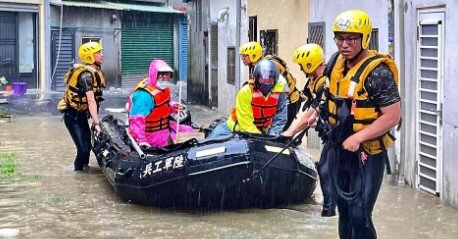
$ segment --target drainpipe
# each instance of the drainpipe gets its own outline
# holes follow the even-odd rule
[[[39,88],[42,93],[50,90],[50,78],[49,74],[51,70],[50,69],[50,54],[46,54],[48,49],[50,49],[50,5],[49,0],[43,0],[40,6],[39,15],[39,44],[38,48],[39,70],[38,68],[39,74]]]
[[[237,92],[240,88],[240,80],[241,76],[240,63],[240,58],[239,51],[241,39],[241,33],[240,35],[241,27],[241,0],[236,0],[236,9],[235,7],[236,15],[236,45],[235,49],[236,53],[235,68],[236,75],[235,73],[236,78],[235,81]]]
[[[404,17],[409,14],[408,11],[407,5],[403,5],[405,1],[401,1],[395,5],[395,15],[394,20],[395,25],[394,27],[397,31],[397,33],[395,29],[395,41],[394,56],[395,60],[398,65],[399,73],[401,79],[405,77],[405,54],[406,44],[404,34],[405,21]],[[407,155],[404,149],[406,149],[408,142],[406,141],[409,137],[406,130],[406,127],[401,127],[401,131],[396,135],[401,140],[397,140],[395,145],[397,149],[396,151],[396,155],[398,158],[399,163],[398,170],[395,175],[397,178],[397,185],[404,185],[407,180],[413,185],[413,181],[414,177],[409,173],[405,173],[411,170],[412,173],[411,168],[407,168],[409,162],[405,155]],[[406,82],[401,80],[399,90],[402,98],[401,104],[406,107],[405,99],[408,95],[406,89]],[[401,107],[401,117],[406,118],[405,111],[405,107]],[[410,175],[410,177],[406,180],[405,175]],[[403,137],[399,137],[402,135]]]

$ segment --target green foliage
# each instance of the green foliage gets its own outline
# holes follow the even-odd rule
[[[0,179],[19,180],[35,181],[41,179],[41,175],[25,175],[17,171],[17,166],[16,155],[13,153],[4,153],[0,152]]]
[[[0,178],[9,177],[13,176],[16,172],[16,169],[17,163],[15,159],[15,154],[13,153],[0,153]]]
[[[8,110],[4,109],[0,110],[0,118],[10,118],[11,116],[10,112]]]

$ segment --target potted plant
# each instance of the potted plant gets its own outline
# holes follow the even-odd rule
[[[12,91],[12,85],[8,83],[8,82],[4,76],[3,76],[1,77],[0,78],[0,86],[5,85],[5,91],[9,92]]]

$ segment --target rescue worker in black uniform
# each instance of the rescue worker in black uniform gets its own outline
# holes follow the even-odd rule
[[[325,59],[323,50],[319,45],[311,43],[298,47],[293,54],[293,62],[298,64],[301,70],[306,76],[308,78],[303,91],[306,97],[306,100],[304,104],[304,113],[298,115],[298,120],[293,121],[292,124],[282,135],[288,138],[291,138],[301,130],[298,129],[305,129],[315,123],[315,119],[318,115],[318,110],[319,104],[323,102],[326,78],[324,74],[325,65],[324,64]],[[317,168],[320,178],[320,183],[323,194],[323,210],[321,214],[324,217],[336,216],[335,212],[336,202],[334,190],[331,180],[331,176],[329,170],[329,165],[326,161],[327,157],[322,156],[317,164]],[[329,150],[325,148],[322,150],[326,151]],[[322,141],[326,144],[326,139]]]
[[[88,169],[91,147],[91,131],[89,126],[88,117],[92,118],[92,126],[97,133],[101,132],[98,114],[99,108],[105,86],[105,77],[101,69],[101,65],[103,61],[102,45],[97,42],[90,42],[82,45],[79,49],[79,56],[83,64],[74,64],[65,75],[66,87],[65,95],[63,100],[65,106],[64,115],[64,122],[74,142],[77,149],[77,154],[74,163],[74,171],[84,171]]]
[[[387,159],[387,149],[392,145],[394,138],[389,132],[400,120],[400,98],[398,88],[399,78],[397,68],[394,62],[387,56],[368,50],[372,26],[369,16],[365,12],[358,10],[349,10],[338,15],[332,26],[334,37],[338,52],[332,56],[326,67],[325,74],[329,76],[326,94],[326,104],[319,116],[333,128],[327,135],[329,139],[325,146],[328,150],[322,152],[331,166],[332,181],[335,188],[339,215],[339,237],[343,239],[352,238],[377,238],[372,219],[372,212],[383,180],[384,166]]]

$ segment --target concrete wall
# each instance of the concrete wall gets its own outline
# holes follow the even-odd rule
[[[214,0],[210,3],[209,19],[210,21],[218,24],[218,110],[224,114],[229,114],[230,110],[234,106],[235,99],[239,86],[227,83],[227,50],[229,46],[236,47],[236,1]],[[241,14],[241,41],[242,43],[247,41],[247,25],[245,19],[247,19],[246,13],[242,9]],[[224,21],[218,22],[218,14],[220,10],[227,7],[228,7],[228,13]],[[242,67],[241,82],[243,83],[245,78],[244,77],[247,71]],[[241,6],[245,5],[245,0],[242,0]],[[236,60],[240,61],[240,58],[236,58]],[[234,50],[238,53],[238,49]]]
[[[210,28],[210,24],[218,24],[218,110],[224,114],[228,114],[234,103],[236,94],[240,86],[227,83],[227,48],[231,46],[235,47],[237,43],[236,40],[236,1],[214,0],[196,0],[188,3],[189,42],[188,51],[190,58],[188,61],[188,100],[198,103],[207,104],[210,97],[209,87],[211,80],[208,76],[205,76],[205,52],[210,52],[209,43],[204,50],[204,32],[208,32],[208,39],[210,42],[211,33]],[[247,41],[247,32],[246,23],[244,19],[248,19],[244,10],[241,10],[241,42]],[[228,13],[223,21],[218,22],[218,14],[220,10],[228,7]],[[201,9],[201,28],[199,28],[197,16],[200,7]],[[208,64],[211,65],[210,58],[208,54]],[[242,0],[241,6],[245,5],[245,0]],[[241,82],[244,82],[243,74]]]
[[[200,4],[208,4],[208,0],[196,0],[188,2],[188,54],[189,58],[188,60],[187,97],[188,101],[201,104],[206,102],[201,98],[205,98],[204,94],[206,86],[204,80],[204,71],[203,64],[204,66],[203,58],[204,60],[203,41],[203,30],[205,30],[207,26],[201,23],[201,29],[198,25],[197,12],[198,14],[198,8]]]
[[[119,87],[121,85],[119,73],[120,73],[120,51],[119,53],[121,36],[121,20],[119,20],[113,23],[109,20],[111,15],[115,14],[121,19],[119,11],[104,9],[96,9],[76,7],[64,7],[62,27],[65,30],[70,30],[75,32],[75,62],[80,62],[78,55],[78,50],[81,45],[81,41],[82,37],[101,37],[102,41],[104,57],[104,62],[102,66],[102,69],[107,79],[107,86]],[[60,7],[53,7],[51,14],[51,26],[55,28],[60,26]]]
[[[42,0],[2,0],[2,2],[16,3],[27,4],[40,4],[44,1]]]
[[[333,40],[334,36],[331,27],[337,15],[342,12],[347,10],[356,9],[364,10],[368,13],[372,20],[373,28],[378,28],[379,40],[379,51],[387,53],[388,51],[388,12],[389,4],[387,0],[365,0],[367,1],[355,0],[340,1],[330,0],[310,0],[310,22],[316,22],[325,21],[326,35],[325,50],[326,58],[329,58],[337,49]]]
[[[310,6],[309,1],[301,0],[293,0],[281,1],[281,3],[277,0],[266,0],[262,1],[254,0],[248,0],[247,8],[248,12],[248,16],[257,16],[258,41],[260,41],[260,30],[273,29],[278,29],[278,56],[285,60],[291,72],[297,79],[298,88],[302,89],[304,84],[306,83],[306,79],[304,75],[300,70],[299,65],[292,63],[293,53],[296,48],[307,43],[308,29],[308,24],[310,16]]]
[[[404,32],[400,34],[405,37],[405,46],[416,46],[416,30],[418,9],[430,9],[440,7],[445,7],[445,29],[443,91],[443,108],[442,112],[443,118],[443,135],[442,139],[443,143],[443,163],[442,172],[443,170],[442,193],[441,198],[448,204],[458,207],[458,162],[455,157],[458,153],[458,109],[456,105],[458,98],[456,91],[458,84],[456,77],[458,70],[456,51],[458,47],[458,29],[452,26],[458,21],[458,15],[455,14],[458,9],[458,2],[454,0],[404,0],[400,8],[404,13]],[[404,122],[415,122],[415,110],[417,98],[416,93],[416,47],[404,47],[405,55],[405,75],[400,78],[405,80],[405,88],[404,107],[409,109],[404,115]],[[405,123],[405,150],[401,153],[406,165],[405,169],[406,181],[411,184],[415,184],[415,156],[417,151],[415,142],[417,133],[412,123]]]
[[[288,64],[293,73],[298,79],[300,88],[305,83],[305,79],[299,69],[292,62],[292,54],[295,48],[306,43],[307,33],[307,27],[302,27],[306,24],[308,16],[308,1],[301,1],[297,0],[291,1],[286,1],[281,6],[283,11],[276,11],[273,13],[271,9],[279,7],[277,1],[271,0],[262,2],[241,0],[241,19],[240,26],[241,37],[240,41],[242,44],[248,41],[248,17],[258,15],[258,37],[259,35],[259,30],[268,29],[278,29],[279,36],[278,43],[278,53]],[[209,5],[209,11],[208,20],[218,24],[218,110],[227,115],[235,102],[235,97],[240,86],[227,83],[227,50],[228,46],[236,46],[236,1],[212,0]],[[248,68],[241,63],[241,67],[240,72],[241,76],[240,81],[241,84],[248,79]],[[218,22],[217,18],[219,10],[228,7],[228,14],[224,21]],[[286,16],[282,15],[281,12],[294,12]],[[297,20],[298,16],[303,20]],[[235,59],[241,62],[240,58]]]

